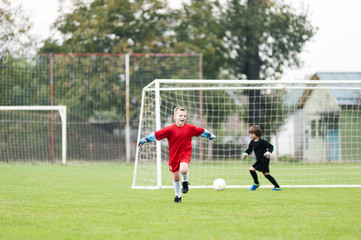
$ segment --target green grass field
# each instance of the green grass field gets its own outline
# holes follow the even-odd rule
[[[131,190],[133,166],[121,165],[71,165],[65,166],[53,165],[0,165],[0,239],[147,239],[329,239],[361,239],[361,188],[285,188],[280,192],[272,192],[270,188],[261,188],[253,192],[243,189],[228,189],[218,192],[211,189],[190,189],[190,192],[183,196],[180,204],[173,203],[174,193],[173,189],[149,190]]]

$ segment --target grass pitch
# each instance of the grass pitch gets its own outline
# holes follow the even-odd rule
[[[52,165],[0,165],[0,239],[134,239],[280,239],[361,239],[361,188],[285,188],[280,192],[272,192],[270,188],[260,188],[253,192],[243,189],[228,189],[218,192],[211,189],[190,189],[189,193],[183,195],[181,204],[173,203],[174,193],[173,189],[152,190],[134,190],[130,188],[132,182],[133,166],[121,165],[72,165],[66,166]]]

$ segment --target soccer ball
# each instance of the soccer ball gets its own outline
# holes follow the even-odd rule
[[[213,184],[213,188],[218,191],[220,191],[224,189],[226,185],[225,181],[221,178],[217,178],[219,179],[214,180]]]

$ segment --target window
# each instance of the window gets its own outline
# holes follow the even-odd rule
[[[316,137],[316,120],[312,120],[311,123],[311,137],[314,138]]]

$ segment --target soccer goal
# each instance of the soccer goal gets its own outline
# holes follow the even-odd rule
[[[141,107],[138,139],[174,123],[172,116],[174,108],[179,105],[187,109],[187,123],[206,128],[218,137],[213,141],[199,137],[192,138],[193,152],[189,170],[190,188],[210,188],[216,178],[224,178],[227,187],[249,187],[253,182],[248,170],[255,160],[254,154],[241,161],[241,155],[251,140],[247,131],[252,124],[259,124],[263,129],[263,137],[274,145],[270,166],[270,172],[282,187],[361,187],[361,81],[311,80],[297,81],[243,80],[156,80],[144,87]],[[165,188],[172,187],[172,176],[168,169],[168,140],[150,142],[137,149],[132,188]],[[259,173],[260,187],[272,187],[268,181]]]
[[[66,164],[66,148],[67,144],[66,139],[66,106],[0,106],[0,150],[0,162],[6,163],[17,162],[47,162],[52,161],[53,163],[57,160],[61,160],[62,164]]]

